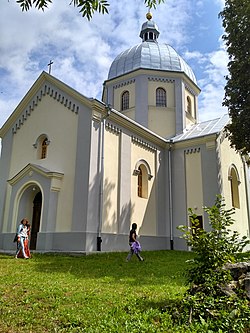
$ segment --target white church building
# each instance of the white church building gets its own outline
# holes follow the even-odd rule
[[[13,240],[17,225],[25,216],[31,223],[30,249],[40,251],[90,252],[95,251],[128,251],[128,233],[133,222],[137,223],[143,250],[179,249],[186,250],[187,246],[177,229],[178,225],[189,225],[188,208],[192,208],[197,215],[201,226],[205,229],[209,228],[208,219],[202,207],[213,205],[218,194],[224,196],[227,209],[235,207],[233,230],[239,231],[241,236],[250,236],[248,160],[232,149],[223,129],[229,120],[227,115],[199,124],[197,100],[200,91],[193,71],[171,46],[158,43],[159,30],[149,13],[140,33],[141,43],[119,54],[111,65],[107,79],[104,83],[102,101],[87,97],[43,71],[0,130],[2,145],[0,164],[0,250],[15,250]]]

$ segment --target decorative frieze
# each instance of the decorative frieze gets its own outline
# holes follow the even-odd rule
[[[59,92],[54,86],[53,88],[48,85],[44,85],[41,89],[33,98],[30,102],[27,107],[24,111],[16,121],[15,125],[12,128],[12,132],[14,135],[17,131],[23,124],[31,114],[37,106],[42,99],[43,96],[47,95],[61,103],[62,105],[70,110],[75,113],[78,114],[79,110],[79,106],[67,97],[61,92]]]
[[[196,147],[198,148],[193,148],[185,149],[184,152],[186,154],[200,153],[200,147]]]
[[[115,85],[114,86],[113,88],[116,89],[127,85],[131,84],[135,82],[135,81],[134,77],[133,79],[128,80]]]
[[[151,144],[145,141],[140,138],[133,136],[132,135],[131,140],[133,143],[138,145],[144,148],[152,151],[156,151],[157,150],[156,147],[155,147]]]
[[[121,129],[116,126],[113,124],[109,122],[106,122],[105,125],[106,130],[107,130],[117,135],[119,135],[121,133]]]
[[[190,86],[185,83],[184,85],[186,90],[190,92],[193,96],[197,96],[197,95],[191,87],[190,89]]]
[[[164,82],[173,83],[176,81],[173,79],[161,77],[150,76],[149,78],[148,76],[148,81]]]

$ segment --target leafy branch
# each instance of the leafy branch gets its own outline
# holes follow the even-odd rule
[[[89,21],[92,18],[94,13],[98,12],[102,14],[107,14],[109,13],[108,9],[110,5],[108,1],[106,0],[71,0],[69,4],[79,9],[79,13],[81,13],[82,17],[86,17]],[[16,0],[16,1],[20,6],[22,11],[27,11],[34,7],[40,10],[45,11],[43,10],[49,7],[47,6],[53,2],[53,0]],[[158,5],[165,2],[165,0],[143,0],[145,5],[150,9],[153,8],[155,9]]]

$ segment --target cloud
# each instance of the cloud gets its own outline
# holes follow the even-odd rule
[[[29,12],[21,12],[18,4],[14,1],[0,3],[0,50],[1,54],[0,61],[0,127],[5,122],[31,86],[43,70],[47,71],[49,61],[53,59],[52,74],[84,95],[90,97],[101,98],[102,84],[107,77],[109,68],[114,58],[122,51],[141,42],[139,35],[142,23],[146,20],[145,16],[147,11],[142,0],[123,0],[121,5],[121,1],[110,0],[110,15],[95,14],[90,23],[78,13],[78,9],[68,5],[70,0],[60,0],[60,2],[54,1],[45,12],[39,12],[34,9]],[[199,17],[194,14],[194,6],[197,13],[202,13],[203,7],[203,1],[186,0],[169,0],[157,7],[153,12],[153,18],[159,27],[160,33],[159,42],[171,44],[187,60],[191,60],[195,73],[200,68],[202,72],[198,77],[202,92],[200,103],[202,117],[206,117],[208,113],[206,106],[210,105],[217,109],[216,105],[223,95],[219,96],[224,72],[224,65],[220,51],[224,52],[222,48],[216,49],[209,53],[204,54],[199,50],[199,46],[190,48],[190,43],[195,41],[196,29],[193,24],[200,26]],[[218,5],[223,0],[212,0]],[[216,95],[212,92],[216,89]]]
[[[199,80],[198,83],[201,87],[202,91],[199,98],[199,107],[200,121],[216,118],[226,113],[227,113],[227,109],[222,106],[224,95],[224,89],[226,82],[225,77],[228,72],[227,68],[228,60],[228,56],[226,50],[222,48],[215,51],[205,55],[204,59],[202,60],[204,65],[204,77]]]

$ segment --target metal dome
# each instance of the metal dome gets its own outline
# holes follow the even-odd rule
[[[117,56],[111,65],[108,76],[108,79],[112,79],[121,75],[123,75],[137,69],[145,69],[160,70],[178,72],[184,72],[196,85],[197,83],[194,73],[191,68],[177,52],[168,44],[160,44],[156,41],[159,35],[159,31],[157,25],[147,17],[148,21],[143,24],[141,29],[140,36],[142,39],[142,43],[135,46],[123,52]]]
[[[184,60],[170,45],[166,44],[159,44],[156,42],[145,41],[123,52],[117,56],[111,65],[108,76],[108,79],[112,79],[119,76],[140,68],[145,69],[163,70],[177,72],[184,72],[196,85],[197,83],[194,73],[191,68]]]

